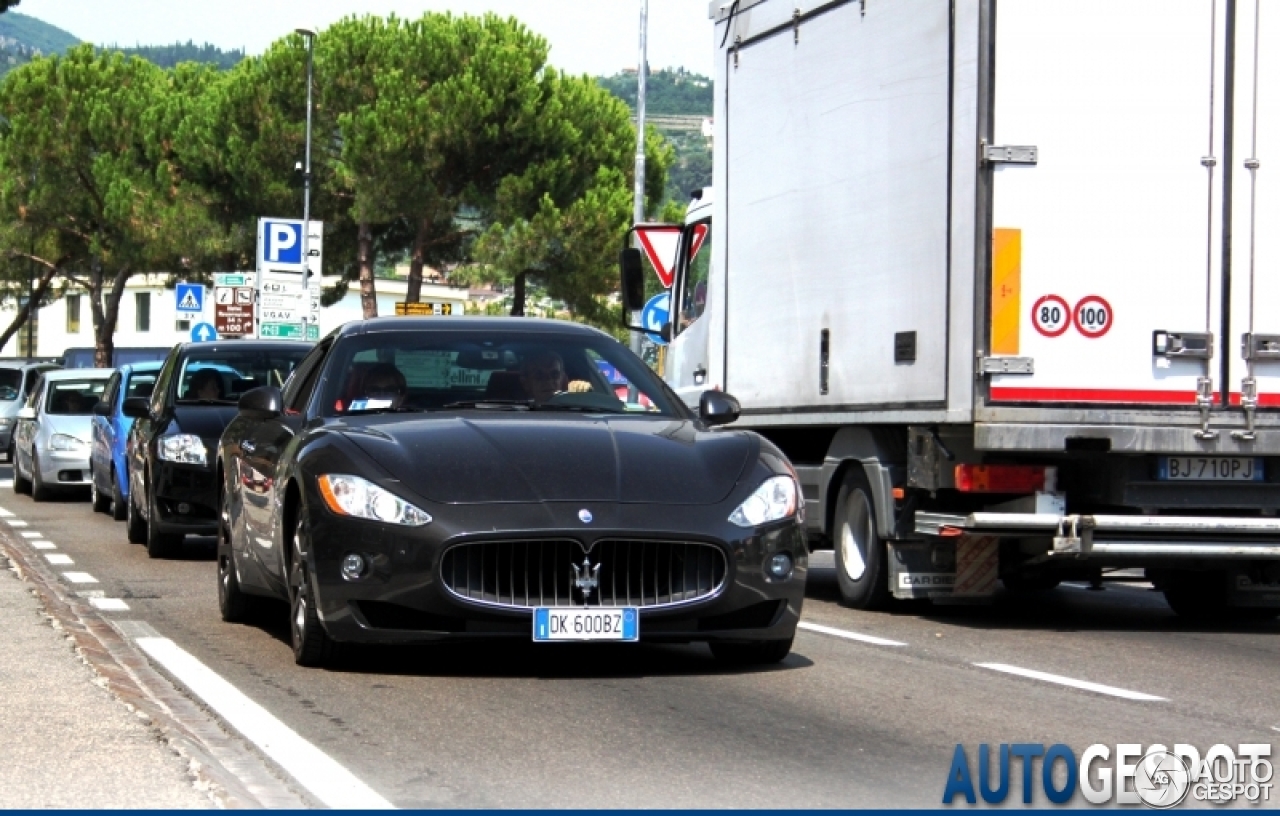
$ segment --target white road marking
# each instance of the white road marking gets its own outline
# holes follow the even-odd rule
[[[124,600],[114,598],[96,597],[91,597],[89,600],[91,605],[99,610],[110,611],[128,611],[130,608]]]
[[[997,663],[974,663],[979,667],[1056,684],[1137,701],[1166,701],[1166,698],[1120,688],[1009,665]]]
[[[38,550],[47,550],[56,549],[56,545],[48,541],[31,541],[32,547]]]
[[[13,483],[11,478],[7,480],[0,480],[0,488],[13,488]]]
[[[53,565],[69,565],[74,564],[74,560],[70,556],[63,553],[49,553],[44,556],[48,562]]]
[[[350,771],[310,743],[172,641],[162,637],[137,637],[135,643],[200,698],[232,726],[263,751],[328,807],[349,809],[386,809],[395,807],[353,775]]]
[[[28,526],[27,522],[16,519],[9,519],[6,523],[12,527],[24,527]]]
[[[63,572],[62,576],[72,583],[98,583],[98,580],[88,573],[84,572],[76,572]]]
[[[13,517],[13,513],[6,509],[0,507],[0,518],[9,518]]]
[[[862,634],[817,624],[801,621],[797,626],[802,629],[832,636],[880,646],[908,646],[906,643],[869,635]]]
[[[25,538],[43,538],[43,534],[39,532],[33,531],[21,531],[20,535]]]

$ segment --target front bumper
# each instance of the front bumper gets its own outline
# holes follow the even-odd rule
[[[82,451],[56,451],[45,449],[36,451],[36,464],[39,468],[41,481],[50,487],[66,487],[89,486],[89,449],[86,445]]]
[[[216,478],[212,467],[156,460],[152,474],[152,488],[155,500],[148,523],[157,525],[157,531],[168,534],[216,535],[217,493]]]
[[[457,544],[490,541],[577,539],[588,543],[602,540],[695,541],[714,544],[725,554],[726,572],[720,590],[707,598],[661,607],[640,607],[640,641],[651,642],[735,641],[779,640],[793,637],[802,610],[808,555],[801,523],[792,520],[749,532],[725,523],[706,535],[707,508],[668,508],[618,507],[613,514],[593,511],[601,521],[612,514],[609,526],[585,531],[575,517],[580,505],[571,508],[474,506],[457,509],[459,518],[410,529],[338,517],[323,508],[310,510],[311,569],[320,617],[329,636],[336,641],[393,644],[424,643],[451,639],[532,638],[532,610],[460,598],[445,586],[440,570],[445,552]],[[789,578],[778,581],[767,576],[763,565],[771,555],[782,550],[791,554],[795,568]],[[357,580],[344,579],[339,566],[348,553],[360,553],[371,567]],[[563,524],[547,525],[548,515],[561,517]],[[664,518],[663,530],[654,529],[653,518]],[[601,586],[610,579],[601,573]]]

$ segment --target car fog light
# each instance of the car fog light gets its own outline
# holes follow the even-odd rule
[[[341,571],[344,578],[351,579],[358,579],[364,575],[366,568],[366,560],[361,554],[351,553],[344,556],[341,566]]]
[[[767,571],[772,578],[782,580],[790,577],[793,570],[793,561],[789,553],[783,552],[779,552],[771,556],[768,560],[766,565]]]

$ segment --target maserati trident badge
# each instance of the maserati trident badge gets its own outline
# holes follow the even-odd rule
[[[600,564],[592,565],[588,557],[585,557],[581,567],[575,564],[571,564],[574,575],[573,580],[575,586],[582,592],[584,605],[592,592],[599,584],[599,578]]]
[[[579,511],[578,516],[581,522],[585,524],[590,524],[593,520],[593,515],[589,510],[584,508]]]

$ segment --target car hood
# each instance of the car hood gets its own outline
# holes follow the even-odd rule
[[[50,435],[55,434],[62,434],[76,438],[88,443],[92,437],[92,416],[43,414],[42,420]]]
[[[715,504],[726,498],[758,450],[754,436],[735,432],[710,433],[685,420],[626,417],[523,415],[426,417],[383,416],[345,419],[336,429],[399,480],[433,502],[452,504],[577,501],[695,505]]]
[[[207,439],[218,439],[237,414],[238,410],[236,406],[208,405],[175,405],[173,409],[173,421],[168,428],[167,433],[178,433],[191,434]]]

